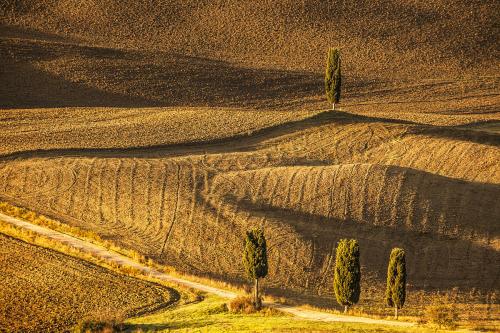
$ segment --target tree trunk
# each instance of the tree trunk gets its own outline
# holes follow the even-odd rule
[[[344,305],[344,314],[346,314],[348,310],[348,305]]]
[[[254,283],[254,302],[256,309],[260,309],[259,289],[259,285],[258,278],[255,278]]]
[[[333,103],[333,108],[332,108],[334,112],[335,110],[335,103]]]
[[[396,304],[395,306],[395,318],[397,321],[398,317],[398,308]]]

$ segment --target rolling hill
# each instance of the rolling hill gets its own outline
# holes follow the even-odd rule
[[[428,292],[458,289],[465,294],[478,289],[485,295],[499,293],[499,272],[500,129],[499,54],[498,44],[500,3],[493,1],[422,1],[402,0],[370,1],[175,1],[141,1],[9,0],[0,3],[0,130],[0,198],[37,211],[67,223],[89,230],[182,271],[240,283],[245,282],[241,261],[241,241],[245,231],[252,226],[264,226],[270,247],[270,273],[265,286],[277,294],[333,304],[331,286],[336,241],[346,236],[361,240],[363,275],[372,287],[384,283],[387,257],[394,246],[407,248],[409,280],[413,289]],[[328,113],[323,91],[323,68],[327,46],[341,46],[345,80],[341,111]]]

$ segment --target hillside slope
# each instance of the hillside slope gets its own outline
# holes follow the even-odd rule
[[[360,1],[281,0],[277,1],[111,0],[3,0],[0,9],[0,198],[88,230],[185,272],[241,283],[245,281],[241,264],[241,239],[248,228],[264,225],[270,246],[270,273],[265,286],[277,294],[334,303],[331,289],[336,242],[345,236],[361,240],[364,283],[382,297],[387,258],[393,246],[407,248],[410,287],[423,292],[459,290],[466,295],[480,289],[483,296],[499,294],[499,260],[500,112],[499,1],[406,0]],[[328,46],[342,47],[343,90],[340,111],[328,112],[323,83],[325,54]]]
[[[165,50],[202,57],[244,61],[250,63],[292,69],[321,70],[324,62],[324,52],[329,45],[337,45],[344,48],[346,71],[356,76],[383,77],[396,74],[424,78],[431,74],[444,73],[461,76],[464,70],[469,74],[479,71],[487,72],[498,64],[498,45],[494,36],[498,35],[498,16],[500,5],[494,1],[456,1],[438,0],[424,3],[410,0],[359,1],[355,2],[338,1],[328,2],[316,0],[295,1],[291,0],[269,1],[183,1],[177,0],[161,1],[127,1],[107,0],[98,2],[67,0],[19,1],[7,0],[2,7],[3,22],[32,28],[49,33],[66,34],[82,40],[108,45]]]
[[[472,288],[495,289],[498,282],[498,268],[490,263],[497,261],[499,244],[497,199],[500,195],[499,145],[457,139],[412,133],[422,127],[336,118],[326,117],[322,125],[271,129],[265,136],[228,140],[221,146],[208,144],[198,146],[195,151],[183,150],[182,145],[174,146],[172,151],[146,148],[129,151],[120,149],[106,150],[95,149],[55,150],[48,154],[21,155],[12,160],[5,160],[0,169],[1,197],[81,227],[92,229],[103,236],[184,271],[238,281],[244,277],[240,265],[241,238],[247,228],[264,224],[270,245],[271,272],[267,286],[280,286],[281,292],[303,292],[329,295],[332,272],[331,259],[334,246],[340,237],[357,237],[365,251],[363,264],[373,283],[382,283],[387,256],[392,246],[403,246],[411,253],[408,268],[412,285],[418,288]],[[481,154],[481,163],[475,163],[475,158],[463,158],[470,152]],[[420,147],[423,143],[433,154],[432,158],[412,146]]]
[[[304,0],[256,1],[132,1],[7,0],[0,3],[0,51],[3,61],[1,65],[0,108],[95,107],[123,106],[127,107],[188,106],[301,110],[323,109],[329,106],[323,94],[323,75],[326,50],[331,46],[341,46],[343,57],[343,103],[349,112],[435,124],[448,125],[494,122],[494,129],[498,127],[500,98],[498,68],[500,59],[498,45],[500,4],[484,0],[475,2],[438,0],[427,2],[405,0],[365,1],[360,2]]]
[[[0,295],[2,306],[0,313],[0,330],[12,332],[70,331],[78,322],[88,318],[98,318],[109,314],[131,316],[165,307],[175,301],[176,296],[174,291],[156,284],[121,275],[104,268],[46,248],[40,247],[0,234],[0,276],[2,280]]]

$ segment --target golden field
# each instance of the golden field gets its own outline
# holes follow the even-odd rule
[[[0,255],[2,287],[0,293],[2,304],[0,308],[0,329],[7,331],[32,332],[69,330],[83,318],[99,318],[108,315],[117,316],[121,313],[125,316],[137,315],[167,306],[172,302],[170,291],[162,286],[121,275],[100,267],[51,250],[29,244],[0,234]]]
[[[364,287],[360,305],[383,316],[392,310],[381,308],[388,255],[392,247],[404,247],[408,255],[409,312],[418,314],[434,292],[453,293],[462,304],[476,304],[480,310],[469,316],[474,320],[498,320],[483,308],[498,303],[500,246],[500,110],[498,34],[499,4],[493,1],[474,2],[439,0],[427,2],[408,0],[333,2],[314,0],[246,1],[52,1],[6,0],[0,6],[0,198],[96,234],[182,272],[241,284],[245,282],[241,260],[241,240],[248,227],[264,226],[269,245],[270,273],[264,284],[267,293],[319,306],[335,307],[332,287],[335,246],[340,237],[358,238],[361,248]],[[323,85],[325,54],[329,46],[340,46],[343,58],[343,96],[339,111],[329,112]]]

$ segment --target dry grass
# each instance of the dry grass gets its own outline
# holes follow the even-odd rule
[[[0,234],[2,288],[0,292],[2,301],[2,310],[0,314],[0,327],[9,330],[29,332],[38,332],[44,330],[68,330],[83,318],[95,316],[103,311],[123,312],[127,317],[162,307],[172,302],[170,292],[160,286],[114,273],[101,267],[47,249],[34,246]]]

